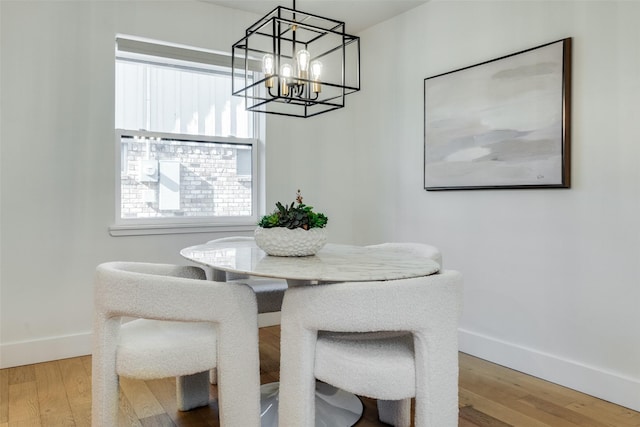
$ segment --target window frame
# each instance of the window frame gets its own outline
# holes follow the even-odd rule
[[[201,233],[206,232],[246,232],[255,229],[260,213],[264,210],[264,174],[263,170],[264,160],[263,156],[264,138],[266,133],[264,120],[257,114],[252,114],[254,138],[244,138],[171,133],[114,128],[115,150],[115,195],[114,223],[108,228],[111,236]],[[252,211],[250,216],[188,217],[144,218],[121,218],[122,204],[121,195],[122,187],[122,136],[141,136],[202,142],[220,143],[234,145],[251,145],[252,149],[251,163],[252,171],[251,179]],[[210,63],[213,57],[216,65],[230,68],[231,56],[188,47],[136,38],[128,38],[117,36],[117,42],[125,45],[127,54],[133,53],[150,54],[146,52],[132,52],[129,46],[143,46],[146,50],[150,45],[153,49],[153,57],[166,58],[168,64],[175,58],[176,52],[194,62]],[[114,73],[116,62],[119,58],[119,52],[117,48],[114,57]],[[196,59],[205,56],[207,61]],[[229,63],[216,62],[222,59]]]

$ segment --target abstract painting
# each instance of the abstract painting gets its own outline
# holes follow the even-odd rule
[[[424,82],[425,121],[424,186],[426,190],[438,190],[570,187],[570,102],[571,70],[571,39],[567,38],[479,64],[427,78]]]

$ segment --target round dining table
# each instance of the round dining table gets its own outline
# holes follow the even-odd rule
[[[254,276],[286,279],[290,285],[302,285],[338,282],[395,280],[430,275],[440,270],[438,263],[423,256],[413,255],[396,247],[362,246],[335,244],[326,244],[316,255],[300,257],[269,256],[252,241],[230,241],[228,242],[214,242],[183,248],[180,253],[183,257],[191,261],[211,268],[215,271],[245,274]]]
[[[305,286],[343,282],[366,281],[381,281],[418,277],[437,273],[440,267],[437,261],[413,254],[396,246],[357,246],[337,244],[326,244],[316,255],[301,257],[290,257],[270,256],[257,246],[254,241],[223,241],[202,244],[185,248],[179,252],[187,260],[213,269],[213,280],[224,281],[227,272],[262,277],[286,279],[288,286]],[[359,398],[352,394],[319,381],[316,386],[316,427],[351,427],[362,417],[363,405]],[[261,427],[278,427],[278,382],[261,385]]]

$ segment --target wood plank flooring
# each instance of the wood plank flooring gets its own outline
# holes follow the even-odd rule
[[[461,353],[460,358],[460,406],[459,427],[640,427],[640,413],[595,398]],[[80,357],[0,370],[0,427],[89,427],[91,420],[91,356]],[[175,379],[144,381],[121,379],[119,425],[143,427],[219,427],[215,385],[211,387],[212,399],[209,406],[186,412],[177,411],[175,397]],[[260,329],[261,382],[266,383],[279,380],[279,326]],[[378,421],[375,401],[363,398],[365,409],[363,417],[355,427],[373,427],[386,425]]]

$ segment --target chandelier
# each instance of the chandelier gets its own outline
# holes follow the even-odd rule
[[[244,37],[232,46],[232,94],[245,97],[245,108],[250,111],[298,117],[309,117],[344,107],[346,95],[360,90],[360,47],[359,38],[345,33],[345,23],[296,10],[295,0],[293,0],[293,8],[277,7],[246,30]]]

